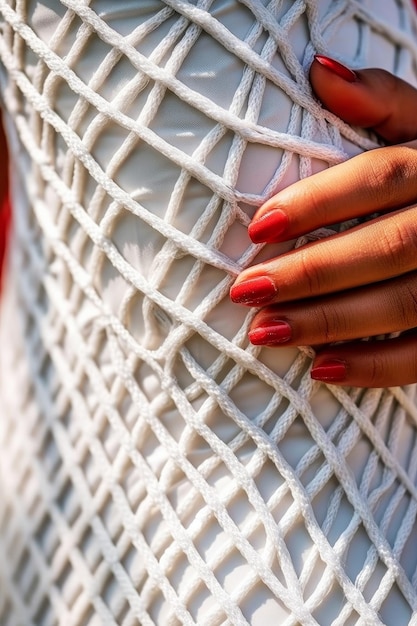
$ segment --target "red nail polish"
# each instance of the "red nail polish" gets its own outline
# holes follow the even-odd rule
[[[259,306],[268,303],[273,299],[277,292],[276,286],[270,278],[265,276],[258,277],[246,280],[232,286],[230,292],[230,296],[233,302],[240,304],[245,304],[251,306]]]
[[[281,210],[277,209],[269,212],[250,224],[248,228],[248,232],[250,237],[254,243],[273,242],[275,241],[284,233],[288,226],[289,222],[288,216]]]
[[[289,324],[283,321],[272,321],[251,330],[248,334],[251,343],[255,345],[272,345],[285,343],[291,339],[291,328]]]
[[[311,371],[311,377],[315,380],[326,382],[342,382],[346,379],[347,371],[347,367],[345,362],[336,359],[332,360],[325,361],[320,365],[313,367]]]
[[[351,83],[357,81],[357,76],[355,72],[337,61],[333,59],[326,56],[320,55],[315,55],[315,58],[320,64],[328,69],[335,74],[340,78],[346,81]]]

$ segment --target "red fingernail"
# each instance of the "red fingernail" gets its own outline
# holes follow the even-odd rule
[[[271,322],[253,329],[247,333],[252,344],[257,345],[272,345],[284,343],[290,340],[292,334],[290,325],[283,321],[278,321],[274,322]]]
[[[252,306],[258,306],[270,302],[277,292],[276,286],[270,278],[265,276],[261,276],[243,281],[237,284],[233,285],[230,291],[230,296],[233,302],[240,304],[244,304]]]
[[[250,224],[248,228],[249,235],[254,243],[272,242],[277,240],[285,231],[287,229],[289,222],[288,216],[281,210],[277,209],[267,213],[260,218]]]
[[[345,362],[336,359],[332,360],[325,361],[320,365],[313,367],[311,371],[311,377],[315,380],[326,382],[342,382],[346,379],[347,371],[347,367]]]
[[[331,71],[339,77],[344,80],[351,83],[356,81],[357,77],[356,73],[347,67],[335,60],[326,56],[320,55],[315,55],[315,59],[323,66]]]

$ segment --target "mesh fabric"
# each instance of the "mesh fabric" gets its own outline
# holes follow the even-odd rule
[[[330,54],[351,66],[380,65],[416,84],[416,24],[410,1],[231,0],[53,1],[0,0],[2,85],[11,153],[14,221],[1,320],[0,453],[0,624],[65,625],[286,624],[415,624],[417,570],[416,533],[417,495],[416,388],[360,390],[321,386],[309,379],[310,355],[308,349],[273,351],[249,346],[246,334],[252,313],[230,303],[227,292],[240,269],[272,252],[250,243],[245,230],[257,206],[283,186],[376,145],[372,137],[350,128],[321,108],[312,95],[307,76],[314,53]]]

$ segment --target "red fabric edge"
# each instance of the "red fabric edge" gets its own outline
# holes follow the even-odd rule
[[[8,152],[7,143],[1,116],[0,117],[0,157],[1,161],[0,174],[0,288],[1,290],[2,278],[2,273],[10,225],[11,211],[9,196],[9,188],[8,173],[9,169],[8,164]]]

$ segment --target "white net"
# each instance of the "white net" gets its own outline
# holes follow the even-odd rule
[[[417,25],[408,0],[271,0],[90,0],[0,0],[2,88],[11,148],[14,228],[0,328],[0,484],[0,625],[173,625],[267,624],[416,624],[417,594],[417,492],[416,389],[349,390],[312,383],[308,350],[261,350],[247,343],[250,312],[229,302],[228,291],[239,269],[272,251],[251,245],[245,230],[256,207],[282,186],[375,145],[366,135],[354,131],[323,110],[312,96],[306,75],[315,52],[332,55],[353,67],[379,65],[417,83]]]

